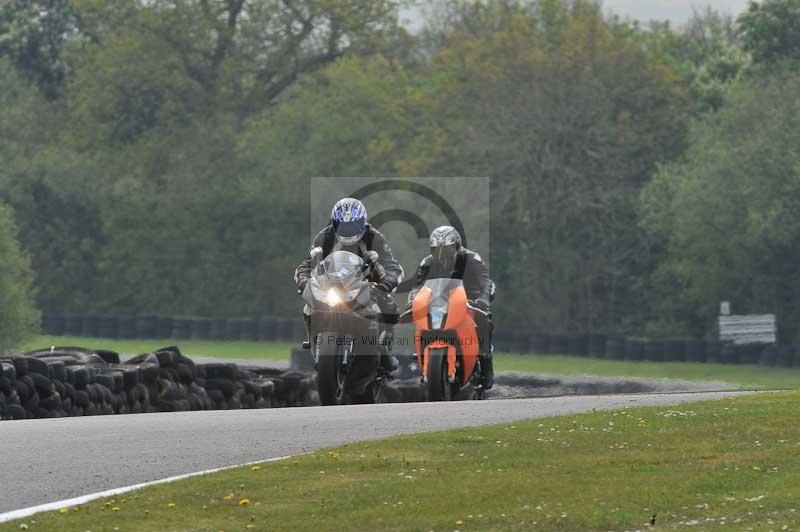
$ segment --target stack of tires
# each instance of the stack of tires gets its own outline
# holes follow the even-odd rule
[[[119,355],[113,351],[93,350],[76,347],[54,347],[48,349],[33,351],[20,356],[0,358],[0,419],[18,419],[218,409],[263,408],[283,406],[305,406],[319,403],[315,389],[315,376],[312,372],[290,371],[252,368],[244,369],[232,364],[196,364],[176,347],[169,347],[134,357],[122,365]]]

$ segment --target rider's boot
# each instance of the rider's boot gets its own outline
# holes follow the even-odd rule
[[[494,381],[493,364],[493,359],[491,353],[487,355],[480,355],[481,368],[482,376],[482,386],[484,390],[490,390],[493,386]]]
[[[494,381],[493,362],[493,352],[494,348],[491,342],[491,335],[487,340],[486,344],[482,347],[479,355],[482,379],[481,385],[484,390],[490,390],[493,386]]]
[[[393,332],[391,328],[385,329],[381,332],[379,337],[380,351],[380,364],[383,369],[389,373],[390,373],[398,369],[399,365],[397,358],[391,354],[393,342]]]
[[[307,337],[307,340],[303,342],[302,347],[305,349],[309,349],[312,347],[311,326],[311,317],[304,313],[303,316]]]

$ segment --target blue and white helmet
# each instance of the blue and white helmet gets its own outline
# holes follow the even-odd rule
[[[367,228],[367,212],[366,208],[361,201],[353,198],[345,198],[338,201],[333,207],[331,214],[331,223],[334,229],[337,239],[344,245],[352,245],[358,242],[363,236]]]

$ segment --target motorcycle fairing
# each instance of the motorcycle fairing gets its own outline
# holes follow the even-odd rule
[[[466,384],[474,371],[478,358],[479,348],[476,325],[473,312],[469,309],[467,295],[461,280],[444,278],[427,280],[412,302],[412,320],[416,327],[415,343],[419,365],[426,378],[429,374],[428,362],[430,349],[447,349],[448,377],[455,377],[460,373],[462,385]],[[457,364],[457,353],[461,354],[461,366]]]

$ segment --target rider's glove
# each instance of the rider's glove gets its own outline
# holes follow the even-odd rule
[[[490,305],[488,301],[484,299],[480,298],[475,300],[470,304],[475,307],[485,312],[489,312]]]
[[[389,293],[392,291],[392,287],[388,282],[381,280],[383,281],[380,281],[375,285],[377,289],[387,293]]]
[[[364,254],[364,259],[368,262],[373,264],[377,262],[379,258],[379,256],[377,252],[373,250],[369,250],[371,251],[366,251]]]

